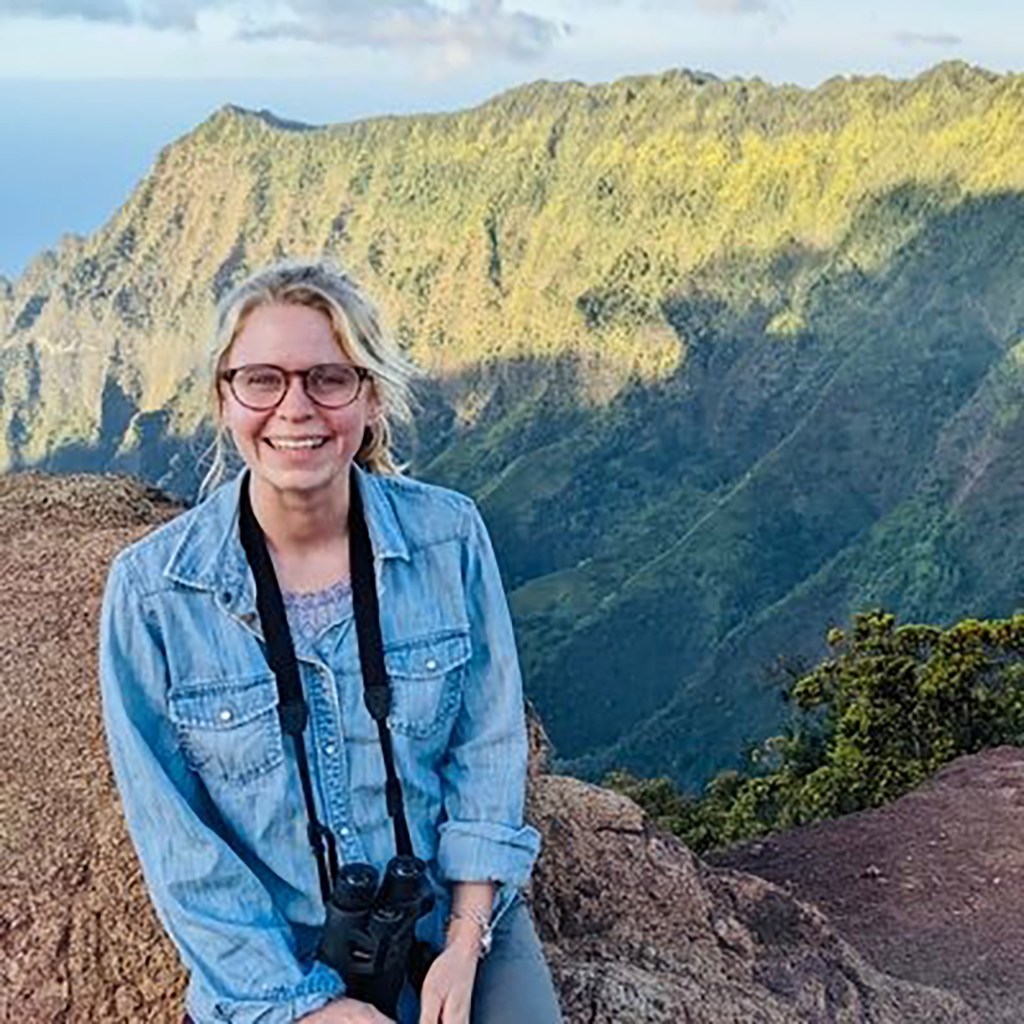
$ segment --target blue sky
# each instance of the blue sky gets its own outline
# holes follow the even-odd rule
[[[126,197],[163,145],[189,130],[224,103],[231,102],[314,123],[329,123],[377,114],[452,109],[472,105],[507,87],[541,78],[595,82],[677,66],[811,86],[833,75],[880,72],[904,78],[945,59],[961,59],[999,71],[1019,70],[1024,63],[1024,6],[1002,1],[906,0],[674,0],[245,0],[0,0],[0,255],[0,274],[15,277],[30,257],[68,231],[87,233],[101,224]]]

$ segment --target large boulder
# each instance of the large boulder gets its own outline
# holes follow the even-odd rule
[[[97,617],[107,566],[116,551],[177,511],[157,494],[123,478],[19,476],[0,477],[0,623],[0,733],[5,738],[0,750],[0,956],[3,966],[0,1019],[18,1021],[177,1022],[184,979],[173,948],[156,921],[126,832],[105,754],[96,679]],[[763,879],[704,865],[676,839],[655,831],[636,804],[604,789],[545,772],[542,730],[533,724],[529,814],[546,838],[532,888],[533,909],[561,993],[567,1024],[674,1022],[697,1024],[812,1022],[870,1022],[874,1024],[965,1024],[979,1020],[955,995],[882,975],[836,934],[821,914]]]

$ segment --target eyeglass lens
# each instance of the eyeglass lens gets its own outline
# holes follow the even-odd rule
[[[359,390],[360,376],[353,367],[343,364],[322,364],[310,368],[303,373],[305,391],[312,400],[324,406],[335,407],[346,405],[354,400]],[[275,405],[283,398],[288,386],[288,375],[278,367],[266,365],[253,365],[240,368],[230,382],[239,401],[253,408],[269,408]]]

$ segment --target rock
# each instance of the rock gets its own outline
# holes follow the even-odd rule
[[[0,537],[4,542],[0,599],[0,683],[6,698],[0,706],[0,813],[5,826],[0,837],[0,954],[4,966],[0,1019],[26,1021],[178,1022],[184,976],[152,910],[123,822],[105,755],[95,670],[97,616],[108,563],[118,549],[175,511],[152,492],[125,479],[24,474],[0,479]],[[530,816],[546,837],[532,887],[533,909],[564,1004],[567,1024],[843,1022],[965,1024],[979,1020],[957,996],[883,975],[838,937],[821,913],[753,875],[706,867],[679,840],[655,831],[639,808],[625,797],[574,779],[546,774],[544,734],[536,723],[531,726]]]
[[[1020,922],[1024,917],[1024,749],[1002,746],[953,761],[922,786],[888,806],[799,829],[758,842],[759,852],[748,845],[715,856],[717,863],[757,873],[815,904],[881,968],[907,979],[956,991],[991,1024],[1016,1024],[1024,1018],[1024,982],[1020,969],[1024,940]]]
[[[956,996],[898,981],[877,971],[838,936],[820,912],[788,895],[784,890],[745,873],[708,868],[677,839],[654,830],[638,806],[625,797],[571,778],[539,774],[532,782],[528,815],[544,834],[545,846],[534,875],[532,898],[535,917],[560,989],[567,1022],[601,1022],[720,1024],[763,1022],[966,1022],[978,1019]]]

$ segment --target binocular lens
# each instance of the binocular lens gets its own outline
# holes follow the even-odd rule
[[[420,895],[420,883],[425,873],[426,865],[422,860],[413,856],[396,856],[389,861],[381,889],[380,905],[403,905],[417,900]]]
[[[333,896],[333,901],[340,911],[354,911],[368,908],[376,895],[378,876],[376,869],[368,863],[353,863],[344,865],[339,872]]]
[[[416,935],[416,924],[434,907],[435,895],[428,879],[426,863],[413,856],[396,856],[388,862],[379,891],[377,885],[379,874],[373,865],[364,862],[343,865],[339,871],[332,898],[328,904],[325,925],[317,956],[345,978],[347,992],[354,998],[373,1005],[391,1020],[397,1019],[397,1001],[405,979],[419,992],[429,963],[429,947],[419,942]]]

